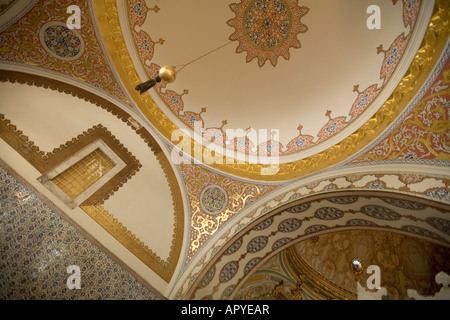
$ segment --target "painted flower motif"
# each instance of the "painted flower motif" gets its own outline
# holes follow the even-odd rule
[[[309,12],[309,8],[305,7],[299,7],[296,0],[243,0],[239,3],[230,4],[230,9],[236,14],[235,18],[231,19],[226,23],[237,30],[230,36],[230,40],[235,40],[239,42],[236,52],[238,53],[246,51],[247,55],[246,61],[249,62],[255,58],[258,58],[258,64],[261,68],[265,63],[269,59],[272,65],[276,66],[279,56],[283,57],[288,61],[290,57],[289,48],[300,48],[300,43],[297,38],[299,33],[303,33],[308,30],[307,26],[300,22],[301,18]]]
[[[283,2],[278,0],[272,1],[257,0],[248,7],[248,12],[246,13],[244,22],[248,37],[254,45],[264,50],[269,50],[278,46],[284,41],[288,33],[290,27],[290,23],[288,15],[289,11]]]
[[[170,104],[178,104],[180,102],[178,98],[174,95],[173,94],[170,98]]]
[[[400,174],[399,180],[408,185],[409,184],[417,183],[423,181],[424,177],[420,175],[414,174],[402,174],[401,176]]]
[[[212,134],[213,139],[216,139],[223,136],[222,135],[219,131],[214,131]]]
[[[144,15],[143,14],[142,4],[139,2],[137,3],[133,6],[133,12],[140,16]]]
[[[73,58],[79,54],[81,50],[81,41],[71,30],[64,26],[59,25],[57,26],[50,26],[45,30],[44,35],[44,41],[48,49],[52,51],[56,56],[63,58]]]
[[[391,270],[395,269],[398,265],[400,260],[399,259],[398,255],[397,255],[393,253],[388,250],[384,250],[377,253],[377,259],[378,261],[385,270]]]
[[[150,46],[147,39],[145,39],[141,42],[141,46],[140,44],[142,50],[148,51],[150,50]]]
[[[409,159],[411,160],[418,159],[418,158],[417,154],[411,151],[408,151],[408,152],[404,154],[403,159]]]
[[[237,143],[238,148],[245,148],[248,144],[248,142],[244,140],[240,139],[239,140],[238,138]]]
[[[413,6],[415,6],[417,2],[416,0],[415,0],[408,0],[408,4],[407,5],[410,10]]]
[[[142,26],[144,23],[147,16],[148,9],[145,3],[145,0],[129,0],[128,3],[130,21],[132,25],[132,30],[135,25]]]
[[[441,200],[447,200],[448,202],[449,197],[449,193],[447,189],[443,188],[439,189],[433,189],[426,192],[425,195],[426,195],[433,198]]]

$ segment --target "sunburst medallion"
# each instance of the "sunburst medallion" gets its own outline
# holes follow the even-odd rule
[[[300,48],[300,42],[297,34],[306,32],[309,28],[304,24],[300,22],[301,18],[309,12],[309,8],[304,6],[300,7],[297,0],[243,0],[239,3],[230,4],[230,9],[235,13],[236,17],[227,22],[228,25],[235,28],[235,32],[231,35],[229,39],[239,41],[236,51],[238,53],[245,51],[247,52],[246,62],[251,62],[254,58],[258,58],[258,64],[261,68],[265,63],[269,59],[272,65],[276,66],[279,55],[289,61],[290,55],[289,50],[291,47],[296,48]]]

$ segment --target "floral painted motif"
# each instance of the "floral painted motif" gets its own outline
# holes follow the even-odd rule
[[[267,245],[268,241],[268,237],[264,236],[259,236],[254,238],[248,243],[247,248],[247,252],[253,253],[257,252],[261,250]]]
[[[180,118],[193,129],[202,128],[202,119],[200,116],[200,114],[188,111],[189,112],[185,112]]]
[[[412,30],[414,27],[416,22],[416,18],[418,14],[419,9],[421,0],[403,0],[403,8],[404,8],[403,12],[403,16],[404,24],[407,28],[408,25]]]
[[[320,142],[325,140],[334,135],[346,126],[346,119],[345,117],[341,117],[331,118],[331,111],[327,111],[326,115],[329,117],[329,121],[325,124],[319,132],[318,135],[319,138],[317,142]]]
[[[410,35],[406,36],[404,34],[400,34],[395,40],[387,51],[383,51],[383,47],[381,44],[377,49],[378,54],[382,52],[385,54],[385,58],[383,62],[379,78],[383,80],[383,87],[391,76],[399,62],[401,57],[405,51]]]
[[[376,205],[368,205],[361,208],[361,212],[371,217],[379,219],[388,220],[398,220],[400,217],[397,213],[392,210],[388,208]]]
[[[83,40],[76,34],[74,30],[71,30],[61,23],[62,24],[50,25],[45,25],[41,30],[42,39],[41,40],[42,43],[49,52],[56,57],[65,60],[73,60],[79,57],[83,54],[84,47],[83,46]]]
[[[153,57],[155,44],[160,43],[158,44],[163,44],[165,40],[161,39],[160,38],[158,42],[154,42],[146,32],[142,30],[138,31],[140,32],[133,31],[133,35],[137,44],[137,48],[141,57],[142,58],[144,62],[150,61]]]
[[[379,94],[380,90],[377,86],[378,85],[373,85],[361,92],[358,91],[359,86],[355,86],[353,91],[357,91],[358,92],[358,96],[351,109],[349,113],[351,116],[350,122],[351,121],[355,119],[368,107],[375,97]]]
[[[283,220],[278,226],[278,231],[282,232],[283,233],[289,233],[301,227],[302,221],[298,219],[294,218],[290,218],[290,219]]]
[[[244,273],[245,275],[249,273],[249,272],[263,259],[258,257],[249,261],[246,265],[244,269]]]
[[[324,207],[319,209],[315,212],[315,216],[320,219],[325,220],[333,220],[341,218],[344,214],[344,212],[334,207]]]
[[[1,197],[0,226],[2,231],[0,235],[1,251],[2,256],[0,263],[1,274],[0,279],[0,300],[50,300],[54,299],[75,300],[88,300],[109,299],[113,300],[140,299],[150,300],[161,299],[160,295],[147,288],[121,266],[113,260],[86,237],[61,216],[61,212],[41,194],[35,190],[9,170],[0,165],[0,193]],[[66,270],[69,265],[78,265],[82,273],[81,290],[69,290],[66,285],[68,275]]]
[[[248,154],[256,154],[255,149],[257,150],[257,149],[254,145],[251,140],[246,137],[237,137],[239,138],[234,138],[228,145],[230,149],[233,149],[240,152],[244,152]]]
[[[83,27],[78,30],[69,30],[62,21],[66,21],[68,17],[66,10],[74,2],[65,0],[56,2],[52,0],[41,1],[19,20],[0,33],[0,43],[4,44],[0,53],[0,59],[9,63],[19,63],[51,71],[80,80],[93,87],[105,91],[129,106],[130,104],[115,77],[107,61],[103,50],[97,37],[87,1],[81,1],[77,3],[83,14]],[[62,60],[70,60],[69,64]]]
[[[131,21],[131,25],[136,26],[142,26],[144,23],[147,16],[148,8],[144,0],[129,0],[128,3],[129,12],[129,16]]]
[[[299,151],[307,148],[314,145],[314,137],[310,135],[303,135],[301,132],[303,126],[300,125],[297,129],[299,130],[299,136],[298,136],[289,142],[286,147],[286,151],[283,153],[290,153]]]

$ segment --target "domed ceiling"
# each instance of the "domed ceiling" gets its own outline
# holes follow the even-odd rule
[[[152,99],[137,101],[144,115],[153,101],[176,128],[187,130],[189,136],[210,149],[206,154],[214,156],[209,161],[201,154],[181,148],[187,155],[212,165],[224,163],[219,154],[249,163],[292,163],[319,153],[340,142],[367,122],[388,99],[408,69],[419,47],[433,7],[418,1],[315,1],[261,0],[223,1],[219,4],[206,0],[197,0],[193,2],[167,1],[155,3],[142,0],[131,0],[118,6],[120,26],[133,67],[128,66],[139,78],[129,76],[130,87],[155,76],[162,65],[172,65],[178,73],[173,83],[160,82],[147,93]],[[176,145],[179,140],[173,128],[160,131]],[[160,118],[148,114],[149,122],[156,123]],[[128,62],[122,60],[115,63],[123,64]]]

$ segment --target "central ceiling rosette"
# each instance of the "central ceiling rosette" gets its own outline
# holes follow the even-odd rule
[[[228,39],[240,42],[235,52],[240,53],[246,50],[247,54],[246,62],[249,62],[256,58],[258,59],[258,64],[261,68],[265,63],[269,59],[271,63],[275,67],[280,56],[288,60],[290,56],[289,51],[290,48],[300,48],[300,42],[297,34],[306,32],[308,28],[305,24],[301,23],[300,19],[309,12],[309,8],[303,6],[299,7],[296,0],[244,0],[237,4],[231,4],[230,8],[236,14],[235,18],[229,20],[227,24],[237,30]]]

